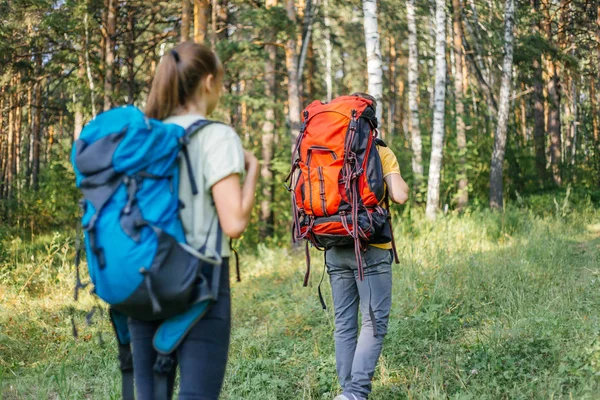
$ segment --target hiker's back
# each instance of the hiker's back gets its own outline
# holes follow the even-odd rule
[[[209,249],[215,249],[217,240],[215,226],[217,215],[211,191],[212,186],[220,180],[232,174],[242,174],[244,170],[244,158],[240,138],[231,127],[220,123],[214,123],[193,134],[187,147],[188,153],[193,156],[190,161],[198,193],[194,196],[188,169],[182,164],[185,160],[181,158],[179,174],[180,178],[179,196],[182,203],[180,214],[186,238],[188,244],[196,249],[204,248]],[[165,123],[178,125],[187,130],[196,121],[206,119],[202,116],[195,113],[181,116],[173,116],[164,120]],[[230,256],[230,246],[222,246],[221,253],[222,258]],[[221,232],[221,241],[225,244],[227,239],[225,233]],[[210,221],[214,221],[212,228]]]
[[[362,271],[359,253],[369,243],[385,243],[392,240],[387,211],[379,205],[385,194],[382,166],[376,147],[376,132],[377,122],[371,100],[355,96],[342,96],[328,103],[314,101],[303,111],[303,127],[296,144],[297,156],[289,176],[294,178],[290,189],[294,200],[295,214],[294,239],[307,239],[319,248],[325,249],[333,247],[355,245],[360,275]]]
[[[96,294],[110,305],[110,315],[118,338],[120,367],[123,375],[122,397],[126,400],[134,399],[134,374],[138,399],[168,399],[173,392],[173,368],[177,363],[181,367],[180,394],[216,400],[219,395],[226,365],[230,331],[229,250],[227,236],[240,237],[250,219],[258,173],[258,161],[252,154],[243,152],[239,138],[231,128],[203,118],[215,109],[221,93],[223,68],[215,53],[204,45],[184,41],[164,56],[158,66],[144,113],[131,106],[113,109],[99,115],[84,128],[73,150],[73,162],[78,186],[85,195],[83,222],[89,270]],[[245,169],[248,173],[241,189],[240,178]],[[77,289],[84,287],[77,272]]]

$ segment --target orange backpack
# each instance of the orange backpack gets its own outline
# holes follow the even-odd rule
[[[302,112],[303,125],[295,146],[291,171],[286,181],[292,180],[288,190],[292,193],[294,221],[293,228],[293,241],[306,239],[307,270],[304,282],[306,287],[310,271],[309,242],[322,251],[335,246],[354,246],[358,268],[359,280],[364,278],[361,252],[366,250],[368,244],[393,242],[391,219],[387,210],[379,205],[386,197],[382,165],[376,145],[386,145],[377,138],[377,121],[371,100],[355,96],[342,96],[328,103],[314,101]]]

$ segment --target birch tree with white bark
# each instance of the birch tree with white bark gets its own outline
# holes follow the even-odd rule
[[[446,61],[446,13],[444,0],[436,0],[435,5],[435,29],[436,35],[435,66],[434,104],[433,121],[432,144],[429,172],[427,196],[426,215],[427,219],[431,220],[435,220],[439,204],[440,194],[440,187],[444,138],[444,124],[446,77],[447,70]]]
[[[380,126],[382,121],[383,77],[382,60],[378,27],[377,12],[377,0],[363,0],[364,24],[364,28],[367,59],[368,83],[368,93],[377,100],[377,111],[376,115]]]
[[[490,207],[493,209],[499,209],[503,207],[503,166],[507,137],[507,127],[509,115],[511,86],[513,62],[513,47],[514,35],[513,31],[514,23],[514,0],[506,0],[505,17],[504,42],[504,56],[502,72],[500,95],[498,110],[497,126],[495,134],[494,146],[491,163],[490,188]]]
[[[420,129],[418,106],[418,52],[417,33],[415,15],[415,0],[406,0],[407,13],[408,33],[408,89],[409,127],[411,139],[412,155],[412,168],[415,179],[415,186],[419,187],[423,179],[422,146],[422,141]]]

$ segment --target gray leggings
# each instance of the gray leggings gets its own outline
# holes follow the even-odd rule
[[[332,248],[326,252],[327,267],[331,283],[335,315],[335,347],[338,378],[343,391],[367,398],[371,390],[371,383],[386,333],[392,301],[392,275],[391,270],[392,256],[391,251],[370,246],[363,255],[364,269],[364,281],[359,280],[354,248]],[[358,313],[359,307],[362,315],[362,328],[358,337]],[[371,315],[375,317],[375,332]],[[370,304],[372,315],[369,309]]]
[[[222,386],[226,368],[230,334],[230,312],[231,306],[229,280],[229,265],[227,258],[223,260],[218,300],[201,320],[194,326],[178,348],[175,355],[180,371],[180,390],[179,399],[186,400],[217,400]],[[135,385],[137,394],[136,399],[153,399],[153,368],[157,355],[152,343],[154,334],[160,322],[147,322],[129,319],[129,327],[132,341]],[[169,398],[172,398],[176,372],[175,368],[169,378]]]

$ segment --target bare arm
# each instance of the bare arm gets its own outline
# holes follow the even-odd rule
[[[214,184],[212,190],[218,217],[224,233],[231,238],[239,238],[242,234],[248,225],[254,204],[255,194],[258,176],[258,162],[255,156],[245,150],[244,154],[247,173],[244,183],[240,186],[240,179],[238,174],[231,175]]]
[[[390,199],[395,203],[400,204],[404,204],[408,200],[409,190],[408,186],[400,174],[396,173],[388,174],[384,179],[387,186]]]

